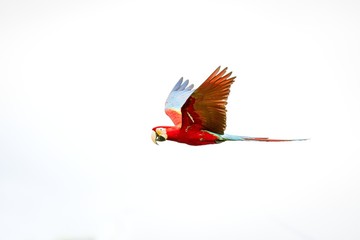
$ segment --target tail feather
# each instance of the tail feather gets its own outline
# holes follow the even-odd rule
[[[300,141],[309,140],[307,139],[274,139],[266,138],[260,137],[262,138],[256,137],[245,137],[244,140],[247,141],[254,141],[271,142],[281,142],[296,141]]]
[[[230,141],[253,141],[270,142],[280,142],[297,141],[304,141],[309,139],[273,139],[265,137],[256,137],[240,136],[225,134],[222,136],[225,141],[227,140]]]

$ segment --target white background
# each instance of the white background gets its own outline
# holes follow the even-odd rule
[[[80,240],[217,239],[275,239],[279,240],[360,239],[360,127],[360,69],[360,5],[358,1],[178,1],[19,1],[0,1],[0,238],[8,240]],[[198,87],[218,65],[229,67],[237,77],[229,96],[227,133],[263,137],[294,138],[311,138],[311,141],[284,143],[230,142],[218,145],[194,147],[168,141],[156,147],[150,140],[151,127],[172,124],[164,112],[164,102],[170,90],[180,77],[188,78]]]

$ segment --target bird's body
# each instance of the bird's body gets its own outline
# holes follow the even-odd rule
[[[170,93],[165,104],[165,112],[171,119],[175,126],[159,126],[153,128],[152,140],[157,144],[157,141],[162,141],[169,140],[196,146],[203,145],[220,143],[226,141],[261,141],[274,142],[285,141],[306,140],[304,139],[275,139],[251,137],[240,136],[225,134],[226,122],[226,106],[231,84],[234,82],[235,77],[231,77],[231,72],[226,74],[227,67],[221,71],[219,66],[206,80],[198,89],[194,90],[192,84],[188,86],[189,80],[183,82],[182,78],[178,81]]]
[[[190,126],[189,128],[185,129],[179,128],[175,126],[163,126],[162,128],[166,129],[167,138],[166,140],[176,141],[176,142],[189,144],[190,145],[195,145],[195,146],[199,145],[214,144],[218,142],[221,137],[217,134],[204,130],[200,129],[196,126]]]

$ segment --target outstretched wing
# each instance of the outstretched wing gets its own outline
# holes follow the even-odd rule
[[[181,127],[182,119],[181,112],[181,108],[189,97],[194,91],[193,89],[194,85],[192,84],[188,86],[189,82],[189,80],[183,81],[182,77],[176,84],[171,91],[166,101],[165,106],[165,112],[171,119],[175,125]]]
[[[226,126],[226,109],[227,99],[230,92],[230,87],[236,77],[230,77],[232,73],[231,72],[226,74],[227,68],[226,68],[221,71],[219,66],[198,89],[197,88],[187,100],[181,109],[182,117],[182,128],[184,128],[195,124],[199,125],[201,129],[208,130],[215,133],[222,134],[224,133]]]

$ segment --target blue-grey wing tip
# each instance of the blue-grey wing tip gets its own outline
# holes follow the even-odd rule
[[[173,91],[177,91],[181,86],[183,82],[183,77],[181,77],[175,85],[172,90]]]
[[[190,84],[186,89],[188,91],[192,90],[194,88],[194,84]]]
[[[187,81],[184,81],[181,85],[178,90],[181,91],[183,91],[185,89],[189,82],[189,80],[185,80]]]

